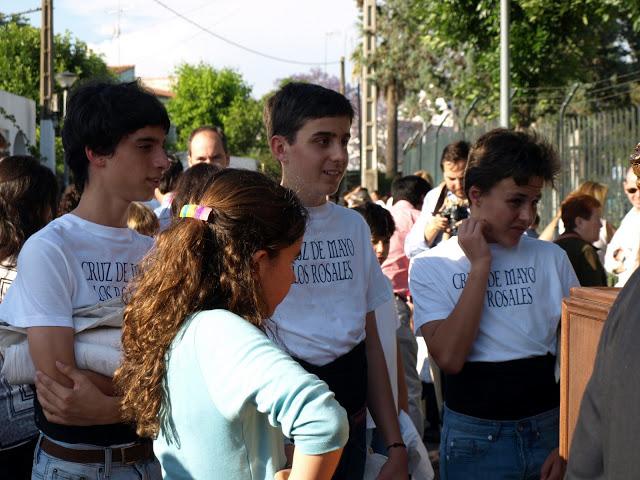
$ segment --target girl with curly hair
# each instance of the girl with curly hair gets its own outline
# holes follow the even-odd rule
[[[158,236],[156,246],[142,263],[139,276],[134,280],[125,311],[123,334],[124,363],[115,377],[123,395],[123,416],[136,423],[139,435],[155,437],[154,450],[161,463],[164,479],[201,478],[237,478],[272,479],[285,465],[282,433],[296,442],[296,449],[289,478],[331,479],[347,437],[346,415],[324,383],[306,371],[266,337],[266,321],[286,295],[295,278],[292,265],[300,251],[308,213],[292,192],[257,172],[230,169],[220,172],[199,197],[192,197],[169,228]]]
[[[54,174],[34,158],[29,156],[9,156],[0,161],[0,303],[17,274],[17,257],[26,240],[52,220],[56,213],[58,188]],[[10,385],[4,378],[0,377],[0,465],[7,478],[30,478],[34,450],[38,434],[34,421],[33,399],[35,394],[30,385]],[[0,357],[0,369],[3,361]]]

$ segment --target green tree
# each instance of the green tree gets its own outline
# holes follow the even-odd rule
[[[597,88],[587,87],[583,92],[585,103],[594,108],[614,91],[623,93],[631,90],[628,82],[606,81],[614,74],[627,74],[638,69],[637,53],[640,46],[640,3],[615,0],[511,0],[511,84],[517,91],[514,101],[514,116],[517,123],[526,126],[540,115],[558,108],[569,85],[575,82],[590,84],[598,81]],[[442,96],[462,106],[478,96],[482,99],[477,112],[484,118],[497,117],[499,93],[499,25],[500,0],[445,0],[436,2],[424,0],[389,1],[384,4],[392,10],[379,16],[378,29],[382,33],[399,22],[412,22],[412,33],[418,33],[418,41],[409,36],[400,45],[408,52],[399,52],[409,58],[416,53],[421,60],[418,65],[410,61],[408,70],[397,68],[412,101],[420,89],[426,90],[431,99]],[[407,34],[403,29],[390,30],[396,37]],[[385,53],[393,69],[396,55]],[[628,101],[628,96],[618,95],[618,101]],[[602,86],[611,86],[613,90],[602,90]]]
[[[238,127],[241,122],[242,111],[250,102],[251,89],[238,72],[227,68],[217,70],[212,66],[205,63],[194,65],[183,63],[176,68],[176,76],[175,97],[168,102],[167,107],[173,122],[176,126],[178,137],[178,146],[185,149],[188,136],[193,129],[203,125],[214,125],[219,126],[227,133],[226,120],[234,127]],[[233,133],[230,138],[230,149],[233,154],[245,153],[236,151],[236,146],[245,149],[248,134],[240,133],[239,129],[232,129]],[[254,122],[250,122],[250,128],[255,128]]]
[[[264,125],[262,114],[264,102],[260,100],[256,100],[250,97],[245,99],[245,98],[236,97],[233,101],[223,119],[224,131],[227,137],[230,150],[239,155],[247,155],[260,148],[267,149],[266,131]]]
[[[380,40],[375,54],[370,60],[370,64],[374,69],[374,79],[385,100],[386,112],[386,134],[385,157],[386,171],[385,175],[388,180],[393,179],[397,175],[398,131],[398,113],[399,105],[404,99],[407,91],[418,89],[418,74],[422,58],[422,52],[420,48],[415,48],[421,43],[421,31],[423,19],[415,2],[404,0],[388,0],[380,6],[377,16],[377,33]]]
[[[0,20],[0,89],[32,99],[38,104],[39,100],[40,64],[40,29],[27,24],[19,18],[7,19],[3,16]],[[109,78],[111,75],[102,57],[91,51],[85,42],[73,37],[68,31],[63,34],[55,34],[54,39],[54,68],[55,72],[68,71],[76,73],[80,80],[91,78]],[[62,90],[57,84],[55,88],[61,96]]]

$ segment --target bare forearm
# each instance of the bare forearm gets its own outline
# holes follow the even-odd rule
[[[96,387],[105,395],[109,396],[113,396],[114,394],[113,378],[105,376],[101,374],[88,370],[81,370],[81,372],[87,376]]]
[[[301,453],[299,449],[296,449],[293,457],[293,461],[289,480],[327,480],[331,479],[340,459],[342,453],[342,449],[336,450],[319,455],[309,455]]]
[[[385,440],[389,444],[402,441],[398,423],[396,408],[391,389],[384,355],[377,331],[374,314],[373,319],[367,314],[366,341],[368,391],[367,396],[367,404],[376,426],[380,429]]]
[[[429,222],[425,228],[424,235],[425,241],[430,248],[441,231],[442,230],[432,227],[430,223]]]
[[[123,422],[122,417],[121,409],[122,397],[120,396],[108,396],[106,394],[103,400],[104,409],[104,413],[101,417],[96,419],[97,424],[111,424]]]
[[[399,342],[397,342],[397,364],[398,386],[398,409],[407,412],[409,411],[408,403],[408,390],[406,382],[404,365],[402,359]]]
[[[421,330],[429,348],[430,353],[440,368],[448,373],[457,373],[463,366],[470,352],[477,335],[482,312],[490,267],[490,262],[473,265],[467,278],[465,286],[455,308],[445,320],[434,322],[434,327],[427,324],[422,326]]]
[[[56,361],[62,362],[68,365],[75,366],[74,343],[74,332],[72,328],[68,327],[31,327],[27,329],[27,336],[30,354],[36,370],[43,372],[50,377],[64,386],[69,387],[73,385],[72,381],[61,373],[56,367]]]
[[[556,215],[550,222],[543,230],[538,237],[540,240],[553,241],[555,236],[556,231],[560,217]]]

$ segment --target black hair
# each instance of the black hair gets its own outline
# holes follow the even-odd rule
[[[512,177],[517,185],[526,185],[534,177],[540,177],[543,181],[552,185],[554,178],[560,169],[560,162],[556,151],[549,143],[537,135],[523,132],[499,128],[491,131],[481,136],[471,149],[464,176],[464,189],[467,197],[472,186],[477,186],[483,193],[487,192],[501,180]]]
[[[371,202],[368,202],[352,208],[364,217],[371,231],[372,238],[385,240],[389,240],[395,231],[395,223],[391,214],[389,211],[381,206]]]
[[[68,102],[67,111],[62,132],[62,139],[65,155],[65,160],[73,173],[75,183],[81,191],[87,182],[89,161],[85,152],[86,147],[102,155],[111,155],[124,137],[142,128],[150,126],[160,126],[167,133],[171,124],[164,106],[152,93],[145,89],[136,81],[125,83],[113,83],[101,81],[88,83],[78,86],[71,94]]]
[[[181,208],[187,204],[192,203],[201,197],[207,189],[217,174],[224,169],[216,165],[207,163],[199,163],[185,170],[176,183],[175,194],[171,204],[171,212],[173,218],[177,218]]]
[[[470,149],[470,144],[465,141],[458,141],[448,144],[444,149],[440,161],[440,166],[443,171],[444,167],[444,163],[447,162],[455,163],[464,161],[465,162],[467,161]]]
[[[223,149],[225,154],[229,155],[229,152],[227,144],[227,139],[223,131],[220,127],[216,126],[205,125],[197,128],[193,130],[190,134],[188,139],[187,146],[188,154],[191,155],[191,144],[193,139],[196,135],[200,133],[207,132],[218,135],[222,143]]]
[[[424,179],[415,175],[408,175],[403,177],[398,177],[393,180],[391,187],[391,194],[394,204],[401,200],[409,201],[416,209],[422,204],[425,195],[432,189],[432,185]]]
[[[161,193],[165,194],[174,190],[177,182],[179,178],[183,171],[183,166],[179,159],[169,154],[169,166],[163,173],[160,180],[158,188]]]
[[[318,85],[300,82],[290,82],[281,88],[269,98],[265,105],[264,114],[264,120],[267,132],[269,138],[278,135],[284,136],[290,144],[294,144],[297,133],[308,120],[329,117],[348,117],[351,122],[354,116],[354,110],[348,99],[343,95],[337,92]]]

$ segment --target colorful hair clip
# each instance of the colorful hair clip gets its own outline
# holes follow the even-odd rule
[[[179,218],[193,218],[201,220],[205,222],[209,220],[209,217],[212,211],[212,208],[194,204],[187,204],[182,207],[179,214]]]

